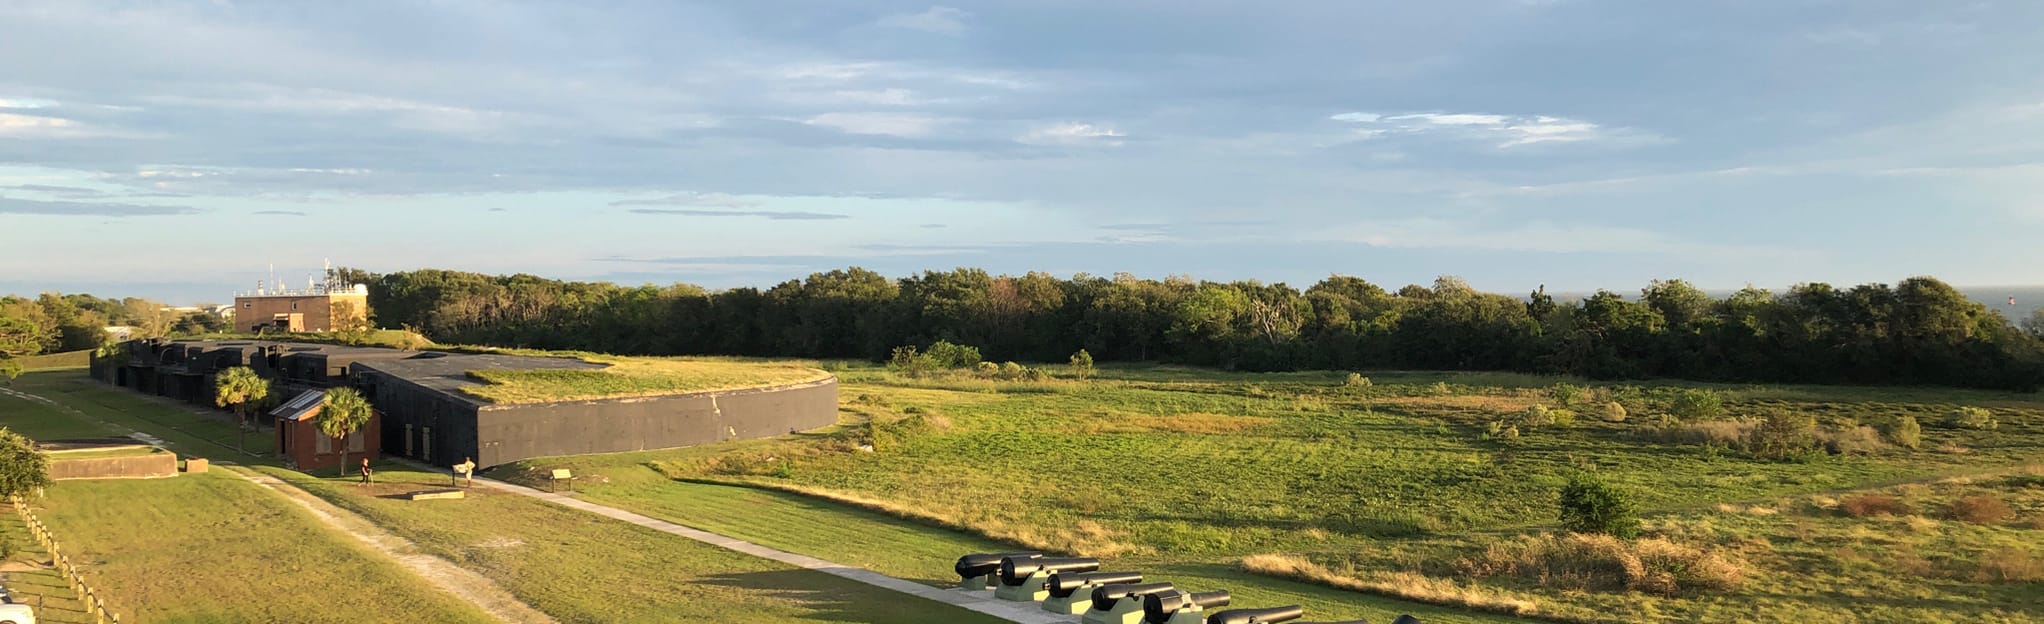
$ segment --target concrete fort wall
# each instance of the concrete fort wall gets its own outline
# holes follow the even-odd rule
[[[172,477],[177,476],[177,461],[175,453],[160,452],[146,455],[92,458],[64,459],[61,454],[54,454],[49,464],[49,477],[54,480],[116,478],[149,478]]]
[[[649,450],[706,444],[729,440],[763,438],[827,426],[837,422],[838,386],[835,377],[810,383],[719,392],[637,398],[516,405],[484,405],[476,413],[477,463],[486,467],[536,457]]]

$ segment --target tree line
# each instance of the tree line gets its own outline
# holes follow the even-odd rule
[[[1401,369],[1492,370],[1568,374],[1600,379],[1659,377],[1741,382],[1913,384],[2032,390],[2044,385],[2044,310],[2018,325],[1932,277],[1838,288],[1818,282],[1779,293],[1750,287],[1718,299],[1681,280],[1654,281],[1635,298],[1602,291],[1577,301],[1560,301],[1538,290],[1523,298],[1478,292],[1456,277],[1390,290],[1356,277],[1332,276],[1302,291],[1284,284],[1090,276],[996,275],[974,268],[925,272],[895,280],[859,267],[823,272],[773,286],[712,291],[688,284],[637,287],[429,269],[377,275],[347,269],[349,280],[370,284],[370,306],[379,325],[414,327],[437,341],[632,354],[705,354],[884,359],[898,346],[948,343],[976,346],[993,360],[1062,361],[1079,348],[1104,361],[1161,361],[1253,371]]]

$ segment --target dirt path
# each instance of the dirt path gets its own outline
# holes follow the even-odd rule
[[[434,585],[484,610],[501,621],[516,624],[556,623],[554,619],[524,603],[489,579],[438,557],[422,553],[410,542],[386,531],[354,513],[341,508],[278,479],[239,467],[227,467],[236,475],[281,494],[308,511],[326,525],[349,536],[396,561]]]

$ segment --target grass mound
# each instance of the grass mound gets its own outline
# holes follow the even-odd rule
[[[818,381],[829,377],[825,372],[796,364],[705,358],[640,358],[605,356],[584,356],[585,361],[609,365],[601,369],[484,370],[470,371],[469,376],[485,384],[462,388],[466,393],[492,403],[516,404],[647,396],[737,389]]]

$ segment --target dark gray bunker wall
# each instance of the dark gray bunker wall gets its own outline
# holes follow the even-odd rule
[[[533,457],[647,450],[698,445],[738,439],[764,438],[827,426],[837,422],[838,387],[835,378],[804,384],[712,393],[522,405],[484,405],[476,413],[479,465],[492,466]]]

